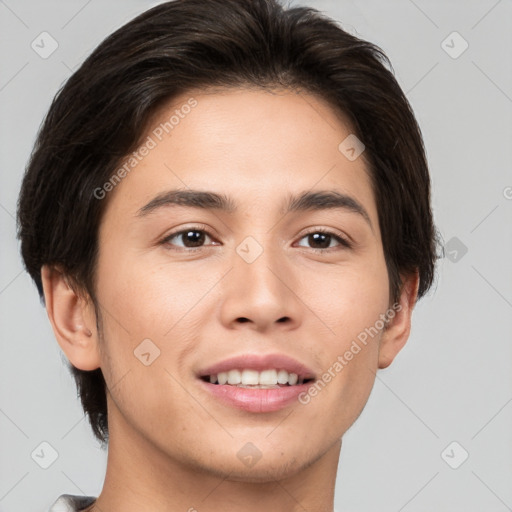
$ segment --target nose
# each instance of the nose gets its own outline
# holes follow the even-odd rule
[[[223,281],[220,315],[222,323],[229,328],[247,328],[263,332],[271,329],[292,330],[298,327],[304,315],[303,309],[304,305],[300,300],[301,288],[299,277],[287,260],[281,249],[263,245],[260,240],[261,252],[253,261],[243,253],[243,249],[238,252],[234,251],[231,270]],[[256,250],[253,244],[251,251]]]

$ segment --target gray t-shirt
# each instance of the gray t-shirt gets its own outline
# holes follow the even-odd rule
[[[97,498],[93,496],[83,496],[77,495],[63,494],[52,504],[48,512],[78,512],[86,508],[92,504]]]

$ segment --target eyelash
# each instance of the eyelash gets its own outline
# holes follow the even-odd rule
[[[203,249],[206,246],[192,247],[183,247],[177,248],[172,246],[169,242],[174,238],[180,235],[185,234],[191,231],[194,232],[202,232],[212,239],[215,239],[208,231],[205,226],[201,226],[197,225],[171,233],[159,242],[163,245],[167,245],[172,250],[181,252],[186,251],[194,251]],[[310,235],[319,233],[331,236],[333,238],[337,241],[342,248],[351,249],[353,244],[345,238],[333,232],[323,228],[318,228],[304,234],[299,240],[301,240]],[[310,248],[310,250],[316,253],[323,253],[338,249],[335,247],[322,248],[324,249],[314,248]]]

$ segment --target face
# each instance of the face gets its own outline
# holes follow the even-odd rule
[[[363,156],[351,160],[337,147],[351,133],[350,126],[322,100],[312,95],[283,91],[229,90],[189,93],[177,98],[154,118],[137,158],[121,181],[107,193],[108,204],[100,228],[96,291],[102,319],[102,335],[99,342],[101,365],[108,387],[109,426],[116,436],[140,440],[170,460],[230,478],[251,481],[275,479],[307,467],[331,450],[359,415],[368,399],[379,363],[379,345],[386,334],[381,329],[363,344],[361,333],[382,326],[381,316],[389,310],[389,286],[374,195]],[[239,377],[245,386],[260,382],[260,389],[235,385]],[[261,457],[254,465],[249,457]],[[333,194],[319,199],[314,194]]]

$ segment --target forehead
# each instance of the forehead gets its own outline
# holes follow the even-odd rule
[[[142,140],[138,157],[128,156],[124,164],[131,161],[133,165],[112,193],[110,200],[133,214],[142,204],[157,193],[176,188],[214,190],[235,198],[241,206],[253,204],[267,209],[273,201],[282,206],[283,196],[313,189],[331,189],[357,196],[361,202],[365,202],[371,216],[376,215],[368,170],[363,156],[351,161],[340,149],[340,144],[353,134],[347,119],[322,99],[312,94],[279,90],[269,91],[258,89],[229,89],[225,90],[192,90],[173,99],[155,114]]]

